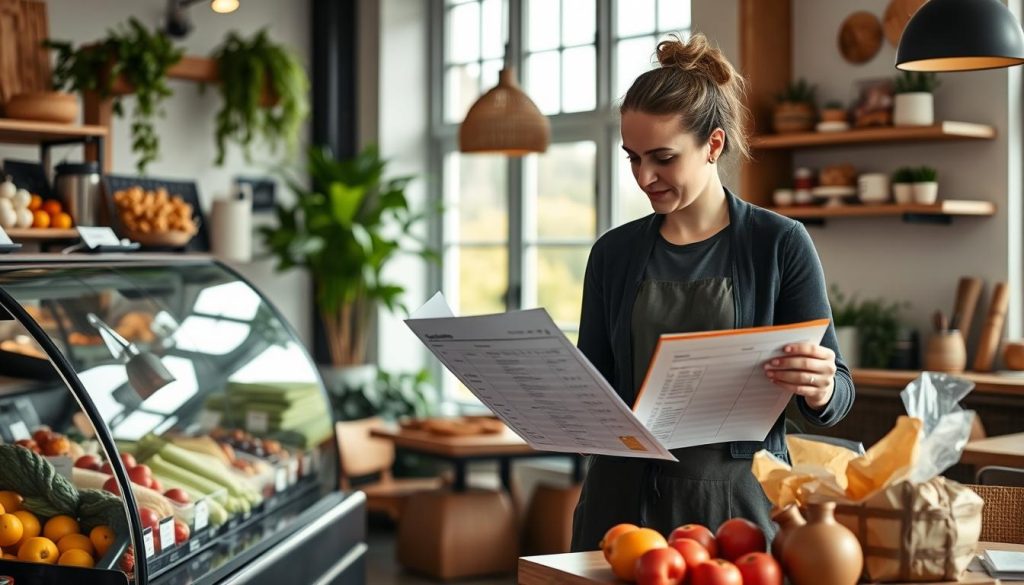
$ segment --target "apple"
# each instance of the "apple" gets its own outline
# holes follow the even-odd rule
[[[187,493],[183,489],[177,488],[172,488],[163,493],[164,496],[177,503],[182,505],[186,505],[190,503],[190,499]]]
[[[678,538],[669,542],[669,546],[678,551],[682,556],[688,568],[692,568],[703,562],[711,560],[710,554],[705,547],[698,542],[690,538]]]
[[[737,567],[730,562],[723,559],[712,559],[698,565],[692,569],[691,577],[689,581],[690,585],[745,585],[742,576]]]
[[[104,483],[102,487],[103,490],[110,492],[118,496],[122,495],[121,494],[117,481],[116,477],[109,477]]]
[[[669,543],[678,538],[688,538],[696,541],[702,545],[707,551],[712,559],[718,556],[718,548],[715,537],[711,530],[703,525],[690,523],[678,527],[671,532],[668,539]]]
[[[46,425],[40,425],[32,434],[32,439],[38,444],[44,444],[54,435],[50,427]]]
[[[74,463],[74,467],[78,468],[87,469],[95,471],[99,471],[101,469],[102,463],[100,459],[97,455],[87,454],[79,457]]]
[[[121,453],[120,457],[126,469],[130,469],[136,466],[137,464],[136,460],[132,454],[128,453]]]
[[[187,524],[175,518],[174,522],[175,544],[179,545],[188,540],[190,535],[190,530]]]
[[[151,472],[148,466],[144,465],[137,465],[128,469],[127,473],[132,482],[145,487],[149,487],[151,477]]]
[[[676,549],[669,547],[651,549],[637,559],[634,573],[637,585],[675,585],[681,581],[685,575],[687,566],[681,554]]]
[[[770,554],[762,552],[752,552],[743,556],[736,561],[736,565],[741,574],[744,585],[783,585],[783,572],[779,564]]]
[[[156,511],[146,507],[140,507],[139,512],[140,520],[143,528],[153,528],[154,537],[158,532],[159,516]]]
[[[764,534],[758,526],[752,522],[743,518],[732,518],[722,523],[716,533],[716,539],[721,557],[732,562],[750,552],[764,552],[766,548],[766,540]]]

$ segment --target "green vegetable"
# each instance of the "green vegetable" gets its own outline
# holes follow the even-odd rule
[[[79,498],[78,515],[83,534],[87,534],[96,526],[105,525],[109,527],[117,534],[127,534],[126,512],[122,500],[110,492],[99,490],[87,489],[79,492]]]

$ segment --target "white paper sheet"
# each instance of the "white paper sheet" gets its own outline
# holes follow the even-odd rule
[[[634,409],[637,416],[663,445],[670,449],[732,441],[763,441],[793,395],[776,386],[764,375],[763,366],[768,359],[783,355],[784,346],[791,343],[820,343],[828,324],[828,319],[791,325],[688,334],[662,335]]]
[[[405,323],[451,372],[518,435],[536,450],[675,460],[634,415],[597,370],[565,336],[543,308],[492,315],[455,318],[410,318]],[[423,314],[444,315],[436,294]]]

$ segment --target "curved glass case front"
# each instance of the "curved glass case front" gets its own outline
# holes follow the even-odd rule
[[[0,287],[34,319],[76,373],[104,428],[108,431],[121,455],[95,453],[106,464],[122,465],[140,509],[140,525],[148,531],[138,549],[144,548],[150,579],[190,558],[211,558],[202,553],[226,532],[251,533],[246,527],[279,512],[283,522],[297,502],[336,488],[333,422],[330,405],[312,361],[289,327],[259,293],[230,270],[209,260],[184,259],[157,263],[143,260],[119,263],[51,263],[0,269]],[[37,397],[64,385],[39,344],[24,330],[0,322],[0,413],[7,395]],[[88,442],[94,433],[86,416],[46,414],[47,405],[38,406],[40,424],[74,428]],[[244,554],[244,546],[207,567],[210,572]],[[127,486],[95,485],[108,466],[81,483],[116,491]],[[59,399],[78,410],[66,390]]]

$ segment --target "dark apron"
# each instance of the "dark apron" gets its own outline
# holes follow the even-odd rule
[[[770,540],[775,530],[770,518],[770,504],[751,472],[751,459],[733,459],[728,443],[671,450],[678,462],[606,456],[590,456],[579,503],[575,511],[572,544],[572,551],[595,550],[607,529],[619,523],[631,523],[655,529],[667,537],[674,528],[689,523],[699,523],[715,531],[722,522],[733,517],[744,517],[758,524]],[[711,278],[686,283],[646,281],[642,284],[633,308],[634,379],[642,381],[659,335],[669,333],[732,329],[736,321],[731,280],[723,278]]]

